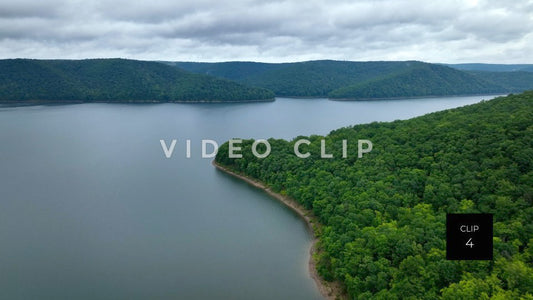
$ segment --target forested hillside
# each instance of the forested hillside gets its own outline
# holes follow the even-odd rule
[[[301,152],[309,151],[312,155],[305,159],[297,158],[293,152],[294,141],[271,139],[272,153],[266,158],[256,159],[251,152],[252,140],[245,140],[242,146],[243,159],[228,159],[228,143],[220,147],[216,160],[219,164],[263,182],[279,193],[290,196],[312,211],[321,225],[317,231],[319,239],[318,271],[325,279],[340,281],[352,299],[489,299],[533,299],[533,91],[431,114],[409,120],[359,125],[332,131],[326,138],[327,152],[335,154],[333,159],[320,159],[320,136],[307,137],[312,144],[299,147]],[[446,260],[445,222],[447,213],[494,213],[494,261],[458,261]],[[370,139],[374,146],[372,151],[357,159],[357,139]],[[348,140],[348,158],[341,158],[341,142],[344,138]]]
[[[206,63],[178,62],[168,62],[162,63],[119,59],[56,60],[13,59],[0,61],[0,102],[46,101],[55,102],[69,101],[84,102],[97,101],[110,102],[234,101],[267,100],[279,96],[310,97],[327,97],[335,99],[368,99],[483,94],[518,92],[533,88],[533,72],[500,72],[460,71],[446,66],[415,61],[391,62],[355,62],[329,60],[274,64],[249,62]]]
[[[520,71],[506,72],[499,72],[477,71],[469,71],[469,73],[483,79],[488,82],[502,86],[506,89],[511,92],[521,92],[525,90],[529,90],[533,89],[533,72]]]
[[[150,102],[189,101],[240,101],[274,99],[274,94],[270,91],[259,88],[251,88],[231,81],[198,74],[190,73],[174,67],[155,62],[115,59],[63,60],[46,60],[12,59],[0,61],[0,101],[7,102],[42,101],[61,101]]]
[[[533,72],[533,64],[497,64],[475,63],[464,63],[462,64],[448,64],[446,65],[460,70],[475,71],[479,71],[500,72],[509,72],[522,71]]]
[[[242,79],[241,82],[245,83],[249,85],[263,87],[272,90],[278,96],[321,97],[327,97],[331,91],[349,85],[387,74],[400,71],[418,62],[354,62],[332,61],[311,61],[298,63],[288,64],[283,67]]]
[[[278,96],[301,97],[321,97],[363,99],[430,96],[458,95],[515,92],[533,88],[533,84],[514,83],[511,77],[506,86],[521,87],[528,86],[524,89],[516,88],[510,89],[500,84],[496,81],[487,81],[485,77],[481,77],[442,65],[425,63],[416,61],[383,61],[361,62],[321,60],[303,62],[274,64],[246,62],[205,63],[177,62],[172,64],[189,71],[234,80],[247,85],[261,87],[271,90]]]
[[[366,99],[379,98],[411,97],[430,96],[461,95],[498,93],[507,90],[495,82],[488,82],[473,75],[447,67],[433,64],[420,63],[416,62],[405,68],[395,73],[389,74],[338,89],[329,93],[330,98]]]
[[[188,71],[191,72],[209,75],[222,78],[239,81],[251,76],[254,76],[269,71],[282,68],[288,65],[282,63],[278,64],[270,63],[248,62],[228,62],[212,63],[190,62],[167,62],[167,64],[173,65]]]

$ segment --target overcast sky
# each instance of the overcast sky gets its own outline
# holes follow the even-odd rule
[[[127,0],[105,1],[54,1],[0,0],[0,58],[84,58],[117,57],[147,60],[212,61],[251,61],[280,62],[322,59],[353,60],[416,60],[451,63],[470,62],[509,63],[533,63],[533,0],[456,0],[365,0],[361,1],[323,0],[280,1],[236,0],[229,1],[213,0],[162,0],[140,1]]]

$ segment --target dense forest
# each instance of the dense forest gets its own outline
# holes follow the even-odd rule
[[[278,96],[322,97],[327,97],[331,91],[356,82],[363,81],[388,73],[399,71],[411,63],[407,62],[359,62],[323,61],[312,61],[308,62],[295,63],[288,65],[282,69],[277,69],[248,77],[241,81],[252,86],[258,86],[270,89]]]
[[[9,59],[0,61],[0,102],[95,102],[127,102],[220,101],[239,101],[270,100],[277,96],[300,97],[328,97],[334,99],[369,99],[504,93],[519,92],[533,88],[533,72],[527,72],[529,65],[512,65],[523,71],[503,72],[475,70],[508,70],[511,65],[489,65],[477,64],[456,66],[473,70],[459,70],[443,65],[411,61],[394,61],[356,62],[327,60],[276,64],[249,62],[203,63],[185,62],[154,62],[117,59],[54,60]]]
[[[204,74],[237,81],[244,80],[245,78],[258,75],[268,71],[274,70],[285,67],[290,64],[283,64],[252,62],[240,62],[235,62],[204,63],[200,62],[164,62],[167,64],[181,68],[190,72]]]
[[[461,64],[446,64],[446,65],[460,70],[475,71],[501,72],[512,72],[516,71],[533,72],[533,64],[497,64],[475,63],[465,63]]]
[[[502,86],[510,92],[519,92],[533,88],[533,72],[521,71],[503,72],[477,71],[467,71],[471,74],[483,79],[488,82]]]
[[[218,163],[240,173],[262,181],[277,192],[291,197],[313,212],[320,224],[317,228],[319,254],[315,256],[319,273],[327,280],[340,281],[351,299],[533,299],[533,91],[458,108],[434,113],[408,120],[360,125],[335,130],[326,136],[310,136],[311,145],[301,145],[301,152],[311,152],[311,157],[300,159],[294,155],[293,146],[298,137],[291,141],[269,139],[273,152],[266,158],[255,158],[251,152],[252,140],[244,140],[241,146],[243,158],[228,159],[228,143],[222,145],[216,158]],[[494,213],[494,259],[490,261],[460,261],[446,260],[445,222],[447,213]],[[361,158],[357,156],[357,139],[367,139],[373,141],[373,150]],[[325,139],[327,148],[335,156],[330,159],[320,159],[320,139]],[[341,158],[341,142],[348,139],[348,158]]]
[[[343,98],[360,99],[383,98],[406,97],[433,96],[456,95],[497,93],[506,90],[494,82],[489,82],[467,73],[447,67],[438,65],[414,62],[400,71],[362,82],[335,90],[329,93],[329,98]]]
[[[454,69],[444,65],[426,63],[415,61],[385,61],[363,62],[322,60],[305,62],[270,64],[266,63],[244,62],[205,63],[181,62],[167,63],[192,72],[211,75],[236,81],[247,85],[261,87],[271,90],[278,96],[299,97],[316,97],[349,98],[359,99],[364,98],[377,98],[452,95],[519,92],[529,89],[533,89],[533,81],[527,81],[523,75],[510,74],[503,84],[486,76],[480,76],[476,73],[465,72],[455,68],[466,67],[492,69],[511,69],[511,66],[489,65],[451,65]],[[526,70],[529,65],[515,65]]]
[[[184,101],[241,101],[274,99],[274,94],[270,91],[260,88],[251,88],[235,82],[204,75],[190,73],[183,70],[156,62],[139,61],[120,59],[57,60],[8,59],[10,60],[0,60],[0,101],[5,102],[36,101],[77,101],[90,102],[94,101],[117,102],[161,102]]]

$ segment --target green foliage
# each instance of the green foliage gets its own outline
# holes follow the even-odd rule
[[[330,92],[329,97],[334,98],[364,99],[406,97],[434,96],[457,95],[495,93],[505,91],[505,88],[499,86],[495,83],[490,83],[467,73],[444,66],[417,62],[413,62],[412,64],[399,72],[387,75],[341,88]]]
[[[533,72],[520,71],[506,72],[497,72],[475,71],[470,71],[469,73],[485,80],[485,81],[505,87],[505,89],[511,92],[521,92],[533,89]]]
[[[302,146],[301,151],[309,151],[312,155],[305,159],[297,158],[292,151],[296,139],[291,141],[269,139],[273,152],[266,159],[255,158],[250,151],[253,140],[243,140],[243,159],[228,159],[228,143],[222,145],[216,158],[217,162],[268,184],[274,191],[283,192],[314,212],[322,226],[317,233],[319,238],[318,271],[326,280],[340,280],[352,299],[489,299],[533,299],[533,91],[454,109],[430,114],[409,120],[361,125],[335,130],[325,137],[309,136],[311,144]],[[494,213],[494,261],[450,261],[445,259],[445,213],[462,213],[467,212]],[[370,139],[374,145],[373,151],[357,159],[357,139]],[[320,141],[325,138],[328,151],[335,155],[332,159],[320,159]],[[348,158],[341,158],[342,139],[348,139]]]
[[[321,97],[327,97],[330,92],[341,87],[400,70],[410,63],[408,62],[355,62],[333,61],[310,61],[305,62],[286,64],[279,68],[258,74],[242,79],[241,82],[255,86],[263,87],[272,90],[278,96]]]
[[[248,77],[284,67],[286,64],[261,63],[255,62],[231,62],[209,63],[187,62],[168,62],[168,64],[173,65],[188,71],[191,72],[209,75],[236,81],[242,80]]]
[[[465,63],[461,64],[447,64],[447,66],[461,70],[474,71],[502,72],[509,72],[520,71],[533,72],[533,64],[496,64],[474,63]]]
[[[310,97],[353,98],[384,98],[426,96],[437,95],[455,95],[497,93],[505,93],[519,90],[506,88],[515,85],[525,86],[519,82],[515,83],[512,77],[505,86],[494,81],[486,81],[484,77],[480,77],[441,65],[424,63],[415,61],[396,62],[392,61],[358,62],[321,60],[295,63],[269,64],[264,63],[242,62],[208,63],[175,63],[173,64],[192,72],[212,75],[271,90],[278,96]]]
[[[189,73],[174,67],[155,62],[138,61],[119,59],[63,60],[38,60],[16,59],[14,60],[0,60],[0,101],[9,102],[32,101],[36,100],[47,101],[64,101],[147,102],[196,101],[236,101],[274,99],[274,94],[268,90],[256,88],[250,88],[234,82],[203,75]]]

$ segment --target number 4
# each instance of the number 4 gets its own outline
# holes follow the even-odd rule
[[[472,238],[471,238],[467,241],[466,246],[470,246],[470,248],[473,248],[474,244],[472,242]]]

